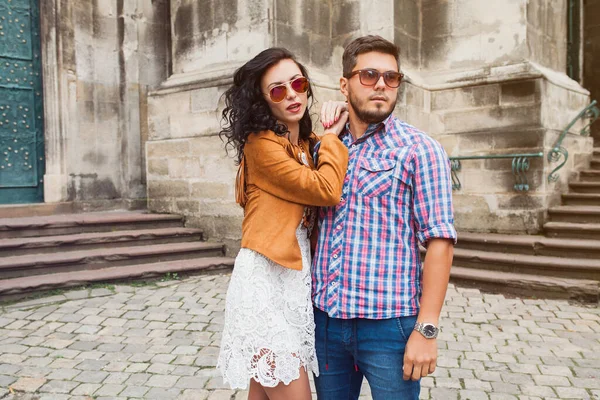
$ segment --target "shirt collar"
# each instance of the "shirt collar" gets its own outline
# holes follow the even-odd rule
[[[391,129],[393,125],[394,119],[393,113],[392,113],[381,122],[374,124],[369,124],[365,133],[360,139],[364,139],[380,131],[384,136]],[[346,134],[351,135],[350,127],[350,123],[347,121],[344,131],[343,129],[339,136],[341,138],[345,136]]]

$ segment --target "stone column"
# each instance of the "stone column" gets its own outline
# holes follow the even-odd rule
[[[485,154],[529,153],[544,152],[544,158],[532,158],[528,176],[531,189],[526,193],[515,192],[511,160],[464,161],[459,175],[464,188],[454,193],[457,224],[460,229],[505,232],[536,232],[541,228],[547,207],[559,201],[559,193],[566,190],[572,168],[585,165],[590,155],[589,139],[576,135],[583,124],[575,124],[564,144],[571,156],[557,183],[548,183],[548,174],[559,164],[548,162],[547,156],[560,133],[589,102],[589,93],[566,75],[566,0],[508,0],[500,2],[484,2],[477,0],[422,0],[421,67],[417,74],[430,96],[430,133],[440,140],[451,157]]]
[[[188,225],[202,228],[208,238],[215,238],[226,242],[234,252],[239,244],[243,211],[234,201],[234,181],[237,168],[232,157],[227,156],[223,143],[218,135],[223,104],[221,97],[232,81],[232,75],[236,68],[273,43],[273,11],[268,0],[170,0],[172,74],[160,87],[149,94],[147,156],[148,206],[151,211],[185,214]]]
[[[591,93],[591,98],[600,101],[600,0],[587,0],[583,2],[584,6],[584,24],[583,36],[584,40],[583,49],[583,84]],[[592,137],[594,137],[596,147],[600,147],[600,122],[596,122],[592,127]]]
[[[146,95],[148,88],[156,86],[166,78],[167,68],[163,27],[168,26],[161,21],[168,13],[165,0],[149,2],[145,0],[95,0],[87,3],[62,0],[41,1],[42,53],[44,60],[44,90],[46,157],[45,202],[69,201],[80,204],[80,208],[106,208],[139,207],[144,205],[146,192],[144,183],[142,142],[146,134]]]

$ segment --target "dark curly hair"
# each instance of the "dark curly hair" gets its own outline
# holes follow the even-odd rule
[[[307,72],[304,66],[297,61],[292,53],[284,48],[269,48],[260,53],[241,67],[234,73],[232,86],[224,93],[225,99],[225,108],[222,113],[221,130],[219,134],[220,138],[226,142],[226,150],[232,148],[236,151],[237,165],[241,162],[245,145],[249,134],[265,130],[271,130],[276,134],[282,136],[288,132],[288,127],[284,124],[278,122],[272,114],[268,104],[261,90],[261,79],[267,70],[282,60],[291,59],[297,64],[303,76],[308,78]],[[305,140],[310,137],[312,130],[312,121],[308,110],[312,104],[313,92],[309,82],[309,87],[307,94],[309,105],[299,123],[299,138]]]

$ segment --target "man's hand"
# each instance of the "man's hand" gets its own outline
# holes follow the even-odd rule
[[[408,340],[405,350],[403,372],[403,379],[416,381],[434,372],[436,367],[437,359],[437,339],[426,339],[420,332],[413,331]]]

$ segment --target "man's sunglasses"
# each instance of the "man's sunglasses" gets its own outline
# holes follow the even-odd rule
[[[287,94],[287,85],[289,84],[292,90],[299,94],[306,93],[309,88],[309,82],[307,78],[303,77],[299,77],[273,87],[269,91],[269,97],[274,103],[278,103],[284,100]]]
[[[374,69],[363,69],[354,71],[348,76],[348,79],[357,74],[359,75],[359,79],[361,84],[365,86],[374,86],[379,80],[382,75],[384,80],[384,81],[387,86],[391,88],[398,88],[405,74],[393,71],[389,71],[381,73]]]

